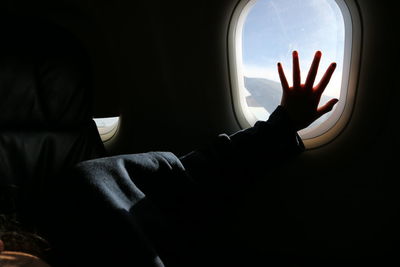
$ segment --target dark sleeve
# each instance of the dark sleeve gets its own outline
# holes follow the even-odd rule
[[[180,158],[180,159],[188,174],[198,183],[209,187],[210,185],[218,190],[222,188],[233,187],[239,188],[249,183],[255,178],[263,175],[272,169],[279,168],[282,164],[286,163],[294,157],[304,151],[304,146],[284,108],[279,105],[267,121],[258,121],[253,127],[237,132],[232,135],[220,134],[209,148],[197,150]]]

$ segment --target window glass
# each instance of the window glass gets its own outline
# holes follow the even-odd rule
[[[315,53],[318,49],[323,53],[316,82],[320,80],[325,71],[332,62],[337,62],[337,67],[331,80],[322,97],[320,105],[324,105],[330,98],[343,98],[342,81],[344,65],[345,41],[345,25],[342,12],[335,0],[258,0],[250,2],[243,8],[239,28],[240,32],[236,32],[236,41],[240,42],[236,47],[236,62],[239,94],[243,108],[247,109],[245,113],[247,119],[251,125],[257,120],[266,120],[280,102],[282,92],[277,69],[277,62],[282,62],[286,76],[290,84],[292,83],[292,53],[295,49],[299,52],[302,82],[304,82]],[[312,124],[307,130],[315,128],[330,117],[331,111]]]

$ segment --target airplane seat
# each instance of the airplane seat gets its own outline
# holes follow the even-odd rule
[[[66,170],[80,161],[105,156],[105,150],[92,117],[92,88],[89,56],[78,41],[68,32],[62,28],[42,20],[30,18],[2,17],[0,21],[0,187],[0,214],[16,214],[26,225],[34,224],[41,201],[46,201],[43,196],[44,188]]]

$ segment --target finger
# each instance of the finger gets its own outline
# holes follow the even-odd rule
[[[317,113],[317,118],[318,118],[327,113],[331,111],[335,105],[339,100],[337,99],[331,99],[331,100],[326,103],[326,104],[321,107],[318,108]]]
[[[332,63],[328,68],[325,73],[319,84],[316,87],[316,91],[320,94],[324,93],[323,92],[327,86],[336,68],[336,63]]]
[[[289,85],[285,76],[282,65],[281,63],[278,63],[278,71],[280,79],[282,85],[283,91],[288,91],[289,89]]]
[[[308,88],[312,88],[313,85],[316,77],[319,65],[319,64],[322,54],[319,50],[315,54],[313,61],[311,66],[305,83],[305,87]]]
[[[300,87],[301,79],[300,71],[299,60],[298,52],[296,51],[294,51],[293,54],[293,86],[294,88],[298,88]]]

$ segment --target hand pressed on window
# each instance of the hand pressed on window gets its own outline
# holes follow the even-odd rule
[[[331,63],[320,82],[315,87],[314,84],[318,69],[319,64],[322,54],[319,50],[316,52],[306,80],[304,84],[301,83],[299,60],[298,51],[293,51],[293,86],[290,87],[284,73],[283,68],[281,63],[278,63],[278,69],[283,91],[281,102],[281,106],[285,108],[289,116],[292,120],[297,131],[305,128],[320,117],[331,110],[338,101],[338,99],[332,99],[323,106],[319,107],[321,96],[327,86],[336,67],[336,63]]]

